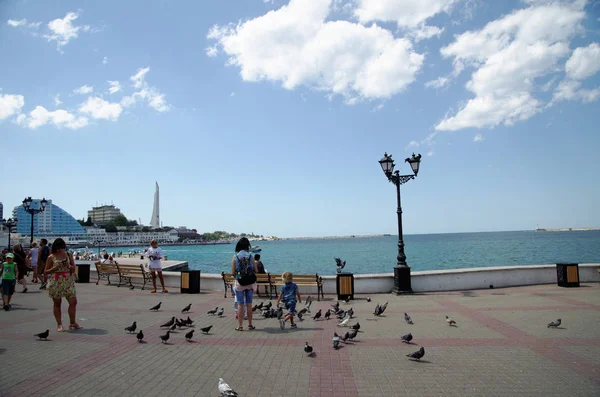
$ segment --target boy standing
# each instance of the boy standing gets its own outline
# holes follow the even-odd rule
[[[14,254],[9,252],[6,256],[6,262],[3,262],[0,266],[0,275],[2,278],[2,290],[3,308],[5,311],[9,311],[11,307],[10,302],[15,290],[16,280],[18,276],[18,268],[14,260]]]
[[[297,284],[293,283],[293,274],[290,272],[286,272],[282,274],[282,280],[285,284],[281,289],[281,291],[277,301],[278,306],[282,299],[288,311],[284,318],[280,320],[280,328],[283,330],[285,327],[285,322],[289,319],[291,324],[291,328],[296,328],[296,325],[293,320],[295,313],[296,302],[301,302],[301,298]]]

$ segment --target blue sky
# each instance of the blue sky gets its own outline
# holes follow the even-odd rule
[[[402,186],[405,233],[427,233],[532,229],[539,227],[600,227],[599,137],[600,59],[600,2],[575,1],[342,0],[134,1],[26,1],[0,1],[0,144],[3,150],[1,200],[7,211],[29,196],[47,198],[80,219],[94,205],[113,202],[128,217],[149,224],[155,180],[161,186],[161,217],[165,225],[195,227],[201,232],[219,230],[283,236],[309,236],[396,233],[395,190],[386,180],[377,162],[386,151],[393,154],[403,173],[410,172],[402,160],[414,151],[423,155],[419,177]]]

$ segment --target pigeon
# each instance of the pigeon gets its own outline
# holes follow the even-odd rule
[[[333,342],[333,348],[337,350],[338,348],[339,350],[340,339],[339,335],[336,333],[334,333]]]
[[[356,324],[350,327],[351,329],[360,330],[360,324],[358,321]]]
[[[380,314],[380,306],[381,305],[377,304],[373,313],[376,317],[377,316]]]
[[[133,333],[136,329],[137,325],[135,320],[132,325],[124,328],[124,330],[128,331],[129,333]]]
[[[367,302],[371,303],[369,302],[371,302],[371,298],[369,297],[367,297]]]
[[[353,318],[354,313],[353,308],[351,308],[347,311],[347,314],[351,320],[352,316]]]
[[[300,313],[298,313],[297,316],[299,321],[303,321],[303,315]]]
[[[348,323],[350,319],[348,316],[345,320],[341,321],[338,325],[343,327],[347,326]]]
[[[160,303],[155,306],[151,308],[150,307],[150,311],[158,311],[160,309],[162,302],[158,302]]]
[[[168,340],[170,336],[170,332],[169,329],[165,335],[161,335],[159,336],[162,341],[162,343],[167,343]]]
[[[193,336],[194,331],[192,328],[192,330],[186,333],[185,336],[186,340],[189,341],[191,340]]]
[[[188,316],[186,320],[185,319],[185,324],[189,326],[193,326],[192,325],[194,321]]]
[[[555,321],[549,323],[547,327],[550,328],[556,328],[561,325],[561,320],[560,318]]]
[[[272,303],[270,300],[269,303],[262,308],[266,309],[270,309],[272,307]]]
[[[347,296],[345,300],[344,299],[345,303],[349,303],[350,301],[350,296]]]
[[[141,329],[137,334],[136,337],[140,343],[143,341],[144,335]]]
[[[224,312],[224,308],[220,308],[217,313],[217,315],[221,317],[222,315],[223,317]]]
[[[177,327],[177,323],[173,324],[169,329],[171,331],[175,331],[176,327]]]
[[[406,313],[404,313],[404,318],[407,324],[414,324],[410,316]]]
[[[340,311],[337,315],[338,320],[342,320],[346,318],[346,312],[342,310],[343,311]]]
[[[192,303],[191,305],[191,303],[187,305],[181,312],[181,313],[185,313],[189,312],[189,311],[191,308]]]
[[[329,319],[331,315],[331,311],[332,310],[328,309],[325,314],[324,317],[326,320],[330,320]]]
[[[276,312],[278,313],[276,314],[278,319],[281,319],[283,316],[284,312],[282,307],[279,307]]]
[[[341,339],[345,344],[346,342],[349,338],[350,335],[349,332],[346,332],[344,336]]]
[[[218,307],[214,308],[216,309],[210,310],[206,313],[209,314],[213,315],[217,313],[218,309]]]
[[[166,323],[160,326],[161,327],[171,327],[174,323],[175,325],[175,319],[176,321],[175,317],[172,317],[171,320],[170,320]]]
[[[301,309],[298,313],[299,315],[301,314],[303,315],[307,313],[308,311],[308,309],[306,308]]]
[[[411,354],[405,355],[410,358],[418,361],[424,356],[425,352],[423,347],[422,346],[419,350]]]
[[[187,326],[187,320],[179,319],[181,320],[176,320],[176,321],[175,325],[180,328]]]
[[[308,313],[310,313],[310,308],[312,304],[312,298],[309,296],[306,300],[305,308]]]
[[[353,328],[353,330],[349,332],[349,339],[352,340],[357,336],[358,330],[354,330]]]
[[[223,379],[224,378],[219,378],[219,380],[218,389],[221,394],[221,397],[234,397],[238,396],[238,393],[233,390]]]
[[[337,303],[333,305],[331,305],[335,312],[337,312],[339,309],[339,302],[335,302]]]
[[[42,339],[47,340],[47,338],[49,335],[49,331],[47,328],[47,330],[41,333],[33,335],[39,338],[40,340]]]
[[[208,334],[210,330],[212,327],[212,325],[210,325],[210,326],[202,328],[199,329],[205,334]]]
[[[314,321],[315,319],[315,321],[319,319],[320,318],[322,313],[321,310],[321,308],[315,315],[313,318]]]
[[[345,267],[346,263],[346,261],[343,261],[339,258],[334,258],[335,262],[336,262],[337,270],[338,273],[341,273],[342,269]]]
[[[130,285],[132,286],[128,289],[130,290],[134,290],[135,289],[134,285]]]
[[[383,314],[383,313],[386,309],[388,305],[388,302],[387,302],[382,306],[380,307],[380,311],[379,315]]]
[[[455,321],[451,318],[446,315],[446,322],[451,326],[456,326],[456,321]]]
[[[304,348],[305,353],[310,356],[313,352],[313,347],[308,344],[310,343],[306,342]]]
[[[252,311],[255,312],[256,312],[256,309],[257,311],[259,307],[257,306],[259,305],[254,305],[252,308]]]
[[[413,338],[412,334],[410,333],[407,334],[402,336],[401,335],[401,340],[405,343],[410,343],[410,342]]]

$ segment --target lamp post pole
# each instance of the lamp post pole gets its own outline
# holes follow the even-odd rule
[[[412,291],[410,273],[410,268],[406,262],[406,256],[404,250],[402,219],[402,212],[400,186],[405,183],[415,178],[418,174],[421,156],[413,154],[411,158],[404,159],[409,163],[414,174],[412,175],[400,175],[398,171],[393,171],[395,165],[391,155],[385,153],[383,158],[379,162],[388,180],[396,186],[397,196],[397,210],[398,232],[398,248],[397,263],[394,269],[394,286],[393,293],[398,294]]]
[[[11,244],[11,236],[12,228],[15,226],[16,222],[11,218],[7,219],[9,220],[2,219],[1,221],[4,226],[7,227],[8,231],[8,249],[10,252]]]
[[[25,211],[31,215],[31,219],[30,242],[30,247],[32,246],[34,235],[34,215],[40,213],[44,211],[47,203],[47,201],[44,197],[40,202],[40,208],[30,208],[33,201],[31,197],[26,197],[22,203]]]

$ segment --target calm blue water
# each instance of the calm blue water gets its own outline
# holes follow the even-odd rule
[[[586,263],[600,263],[600,231],[568,232],[549,232],[518,231],[506,232],[408,235],[404,237],[407,262],[413,271],[498,266],[511,266],[563,262]],[[384,237],[331,239],[290,240],[255,243],[262,247],[261,258],[268,271],[278,273],[288,270],[301,274],[335,274],[336,269],[333,257],[339,257],[347,261],[345,271],[356,273],[391,273],[396,262],[397,248],[397,235]],[[236,244],[193,246],[169,246],[161,247],[169,259],[187,261],[192,269],[198,269],[205,273],[218,273],[231,270],[231,258]],[[129,252],[134,247],[109,247],[109,251]]]

